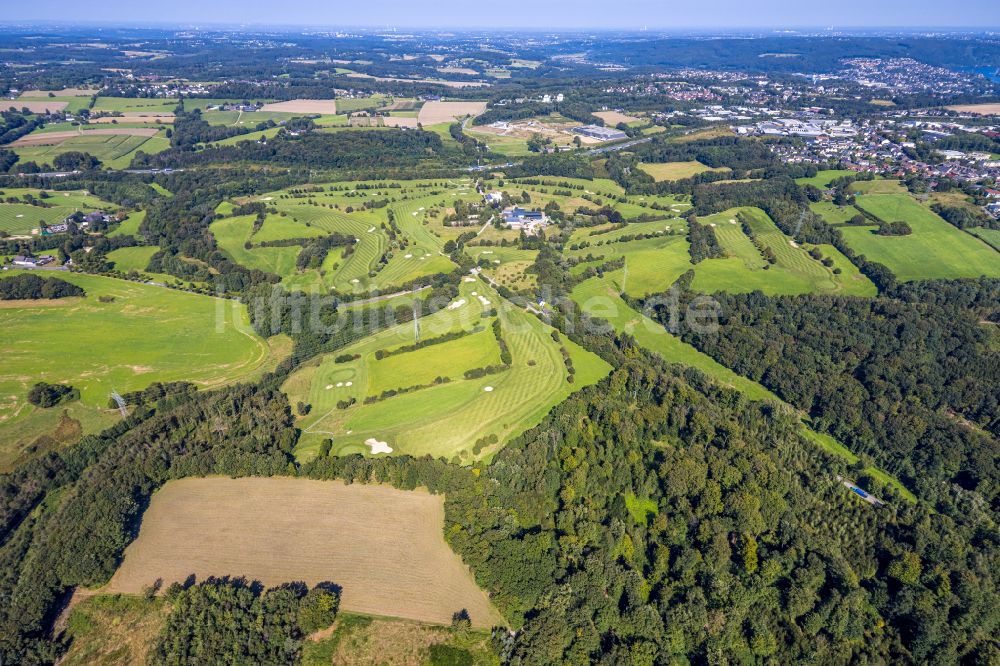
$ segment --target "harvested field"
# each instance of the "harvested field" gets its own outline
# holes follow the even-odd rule
[[[47,97],[51,95],[57,97],[66,97],[89,96],[95,94],[98,90],[81,88],[67,88],[62,90],[28,90],[21,93],[20,97],[27,98]]]
[[[21,138],[9,145],[17,147],[47,145],[54,145],[66,140],[81,136],[96,135],[121,135],[150,137],[155,135],[159,130],[155,128],[110,128],[108,129],[96,129],[84,131],[71,131],[40,133],[30,134]]]
[[[616,126],[620,123],[625,123],[627,124],[641,120],[637,118],[617,111],[598,111],[591,114],[602,119],[607,126],[612,127]]]
[[[436,68],[438,72],[445,74],[457,74],[470,75],[474,76],[480,73],[475,70],[470,68],[446,66],[447,67],[440,67]]]
[[[962,113],[968,113],[980,115],[1000,115],[1000,103],[987,103],[983,104],[977,104],[955,105],[945,107],[950,110]]]
[[[336,104],[335,100],[298,99],[280,102],[265,104],[260,111],[269,112],[301,113],[304,114],[326,114],[333,115],[337,113]]]
[[[3,100],[0,104],[0,108],[6,108],[13,107],[19,110],[26,107],[31,113],[54,113],[64,110],[69,102],[55,100],[45,101]]]
[[[421,124],[425,126],[446,122],[451,122],[458,118],[466,116],[475,116],[484,112],[486,108],[486,102],[451,102],[434,101],[426,103],[421,107],[418,118]]]
[[[245,576],[270,586],[290,581],[304,581],[310,585],[328,581],[343,586],[341,608],[350,611],[443,624],[450,623],[453,613],[466,608],[476,628],[504,623],[461,560],[443,540],[444,499],[421,490],[403,491],[386,486],[286,478],[230,478],[212,477],[171,481],[154,494],[142,520],[138,538],[126,549],[123,562],[106,588],[108,592],[137,593],[160,577],[166,586],[194,574],[201,580],[211,575]]]
[[[382,117],[382,125],[389,127],[397,127],[416,128],[419,122],[418,118],[412,117],[398,117],[389,116],[385,117]]]

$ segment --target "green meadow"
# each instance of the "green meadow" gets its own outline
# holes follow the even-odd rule
[[[1000,230],[981,228],[975,228],[968,231],[977,236],[1000,252]]]
[[[866,194],[857,196],[856,205],[885,221],[905,221],[912,228],[912,234],[904,236],[879,236],[874,226],[860,227],[849,226],[841,227],[845,240],[855,252],[865,255],[867,259],[884,264],[902,281],[926,279],[948,279],[985,276],[1000,277],[1000,255],[984,241],[947,223],[932,211],[905,194]]]
[[[255,377],[276,364],[279,355],[287,352],[288,344],[263,340],[250,329],[245,307],[236,302],[100,276],[63,272],[58,277],[85,288],[86,297],[46,301],[4,302],[0,344],[5,356],[0,375],[0,468],[19,458],[40,438],[60,439],[60,432],[93,432],[86,425],[105,425],[115,418],[106,408],[112,389],[122,393],[143,389],[152,383],[187,380],[206,388]],[[67,405],[70,424],[63,423],[63,408],[39,409],[26,402],[27,391],[38,381],[69,384],[80,390],[81,400]]]
[[[819,170],[815,176],[807,178],[802,178],[796,179],[796,183],[800,185],[812,185],[818,188],[823,189],[827,188],[833,180],[843,177],[855,175],[855,171],[845,170]]]
[[[837,293],[846,295],[873,296],[876,292],[874,285],[833,246],[825,245],[819,248],[823,255],[832,259],[834,265],[828,268],[808,254],[812,245],[800,245],[781,232],[764,212],[755,208],[740,208],[704,218],[699,222],[713,226],[717,238],[727,257],[703,260],[695,266],[694,289],[708,293],[720,292],[741,293],[759,290],[767,294]],[[738,214],[747,219],[752,233],[759,243],[773,251],[776,261],[770,264],[743,229]]]
[[[494,454],[508,439],[537,424],[553,406],[576,390],[601,380],[611,369],[602,359],[560,336],[558,345],[551,337],[553,330],[535,317],[505,301],[482,281],[463,283],[453,306],[420,319],[422,339],[427,340],[454,331],[470,332],[456,339],[377,360],[376,351],[396,349],[414,341],[414,325],[409,322],[388,328],[333,354],[315,359],[291,375],[282,388],[294,405],[300,400],[311,405],[310,414],[301,420],[302,435],[298,456],[314,456],[322,439],[331,438],[335,454],[368,452],[367,439],[385,442],[398,454],[445,456],[465,463]],[[499,362],[499,348],[491,328],[494,308],[513,359],[510,369],[473,379],[465,379],[464,371]],[[363,400],[384,390],[431,383],[426,387],[367,404]],[[570,382],[559,347],[565,346],[575,366],[574,383]],[[337,364],[336,355],[359,355],[357,359]],[[357,402],[346,409],[337,407],[337,402],[353,399]],[[448,378],[448,382],[432,383],[437,377]]]

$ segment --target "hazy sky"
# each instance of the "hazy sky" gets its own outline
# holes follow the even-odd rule
[[[449,26],[559,28],[680,28],[839,27],[980,27],[1000,25],[996,0],[835,0],[827,3],[808,0],[617,0],[493,0],[489,2],[461,0],[282,0],[174,0],[164,3],[118,0],[83,2],[76,0],[46,0],[40,3],[21,0],[0,0],[0,21],[24,20],[171,23],[245,23],[257,25],[342,25],[440,27]]]

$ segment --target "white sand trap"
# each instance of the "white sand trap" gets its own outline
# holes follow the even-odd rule
[[[413,257],[413,255],[411,254],[408,254],[404,255],[405,260],[406,259],[409,259]]]
[[[492,254],[495,252],[491,250],[487,250],[489,251],[483,251],[481,254],[483,255]]]
[[[347,381],[345,384],[345,386],[349,387],[353,385],[353,382],[351,381]]]
[[[433,255],[430,253],[425,253],[424,257],[427,258],[431,257]]]
[[[710,223],[710,227],[716,227],[716,224],[714,223]]]
[[[344,386],[344,383],[342,382],[337,382],[336,386],[339,388]]]
[[[372,233],[375,231],[376,227],[374,225],[367,230],[368,233]]]
[[[260,200],[265,201],[269,201],[273,200],[273,197],[264,197]]]
[[[417,210],[422,211],[426,210],[425,209],[424,207],[421,207]]]
[[[326,385],[325,389],[328,390],[332,389],[334,386],[331,384],[327,384],[329,385]]]
[[[467,301],[463,298],[462,298],[448,305],[446,309],[453,310],[461,307],[465,305]]]
[[[490,305],[490,301],[480,294],[479,296],[477,296],[482,305],[486,306]]]
[[[359,279],[355,278],[356,279],[352,279],[351,282],[357,284],[355,283],[359,283]]]
[[[791,247],[795,248],[799,248],[799,244],[795,241],[794,240],[790,240],[789,243]]]
[[[478,296],[478,292],[474,291],[470,293],[472,294],[470,295],[474,296]]]
[[[23,214],[18,214],[17,213],[16,218],[22,218],[24,217]]]
[[[386,453],[391,453],[393,450],[386,442],[378,440],[374,438],[370,438],[365,441],[365,444],[371,447],[371,454]]]
[[[729,223],[734,225],[736,224],[736,220],[730,220]]]
[[[487,386],[482,389],[486,392],[491,392],[493,391],[493,387],[491,386]]]
[[[467,276],[463,278],[463,282],[469,283],[476,282],[475,278]]]

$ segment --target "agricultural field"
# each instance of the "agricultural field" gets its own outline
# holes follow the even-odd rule
[[[266,104],[261,107],[262,112],[271,112],[288,113],[302,115],[320,114],[335,115],[338,113],[337,105],[335,100],[320,100],[300,99]]]
[[[133,236],[137,238],[141,238],[139,231],[140,226],[144,220],[146,215],[145,211],[140,211],[130,214],[121,222],[117,228],[108,233],[108,237],[127,236]]]
[[[154,127],[117,127],[109,128],[52,132],[35,132],[23,137],[9,146],[18,154],[22,161],[34,161],[40,164],[50,164],[57,155],[67,152],[76,151],[88,153],[101,161],[105,166],[113,168],[127,168],[139,149],[148,154],[155,154],[169,148],[169,142],[161,129]]]
[[[814,247],[808,244],[800,245],[780,231],[766,214],[756,208],[743,208],[728,211],[701,219],[700,223],[712,226],[720,245],[727,254],[725,258],[703,260],[694,267],[695,275],[691,288],[707,293],[721,292],[744,293],[759,289],[768,295],[812,293],[875,296],[876,287],[835,248],[829,245],[819,246],[820,253],[833,261],[833,266],[827,267],[808,253]],[[743,230],[738,218],[739,213],[747,218],[753,235],[759,243],[773,251],[776,261],[771,265]]]
[[[631,126],[638,126],[646,122],[640,118],[616,111],[596,111],[591,114],[602,119],[607,127],[615,127],[622,123]]]
[[[697,161],[691,161],[687,162],[649,163],[641,163],[640,168],[645,172],[651,176],[658,182],[686,179],[701,173],[708,171],[728,171],[728,168],[713,169]]]
[[[429,101],[422,104],[417,117],[419,122],[426,126],[442,123],[450,123],[468,116],[476,116],[482,114],[486,108],[486,102],[470,101]]]
[[[102,96],[97,98],[91,111],[96,114],[100,112],[143,113],[156,113],[172,115],[179,104],[179,100],[175,99],[151,98],[136,98],[106,97]]]
[[[48,225],[61,223],[64,219],[75,212],[114,211],[118,207],[81,190],[67,192],[29,188],[2,188],[0,192],[0,229],[12,235],[28,235],[43,222]],[[29,196],[51,207],[44,207],[23,203],[5,203],[11,197],[22,201],[25,196]]]
[[[985,276],[1000,277],[1000,255],[983,241],[951,225],[907,194],[870,194],[856,196],[856,205],[887,222],[903,220],[912,228],[912,234],[905,236],[878,236],[874,226],[841,228],[844,238],[854,251],[886,266],[902,281],[926,279],[948,279]]]
[[[62,272],[58,276],[85,289],[86,297],[48,301],[8,301],[3,303],[3,325],[0,329],[0,348],[4,349],[4,362],[0,374],[0,469],[5,468],[33,446],[68,442],[69,434],[92,432],[115,421],[118,413],[106,411],[111,390],[122,393],[144,389],[152,383],[185,380],[209,387],[250,379],[271,368],[289,351],[288,342],[263,340],[251,331],[245,306],[235,302],[100,276]],[[26,402],[27,391],[38,381],[69,384],[80,390],[81,399],[62,408],[39,409]]]
[[[166,586],[194,574],[199,581],[209,576],[244,576],[270,586],[290,581],[303,581],[312,586],[326,581],[343,587],[340,607],[347,611],[449,625],[453,614],[465,608],[476,628],[486,628],[505,623],[484,592],[478,588],[469,570],[444,540],[444,499],[422,490],[406,491],[384,486],[276,477],[235,479],[212,477],[172,480],[154,494],[144,514],[137,539],[127,547],[121,565],[102,592],[137,594],[159,578]]]
[[[414,324],[409,322],[391,327],[333,354],[315,359],[292,374],[282,387],[294,405],[301,401],[311,405],[310,414],[299,422],[303,433],[297,453],[301,458],[315,456],[322,439],[331,438],[335,454],[383,452],[443,456],[465,463],[494,454],[507,440],[538,423],[550,408],[578,389],[598,381],[611,369],[601,359],[563,338],[557,345],[551,337],[552,330],[536,317],[512,306],[482,281],[463,282],[459,297],[446,308],[420,319],[421,339],[426,340],[448,334],[466,333],[454,339],[379,359],[378,351],[392,350],[414,342]],[[490,327],[497,316],[513,360],[509,369],[467,380],[464,371],[499,362],[499,346]],[[375,395],[386,385],[386,376],[395,376],[397,389],[432,383],[438,377],[450,379],[364,405],[364,398]],[[574,383],[569,383],[559,344],[566,348],[576,370]],[[400,374],[386,373],[385,367],[406,370]],[[337,355],[359,358],[336,362]],[[484,445],[477,445],[477,440],[492,438]],[[342,408],[351,399],[357,401],[351,407]]]

